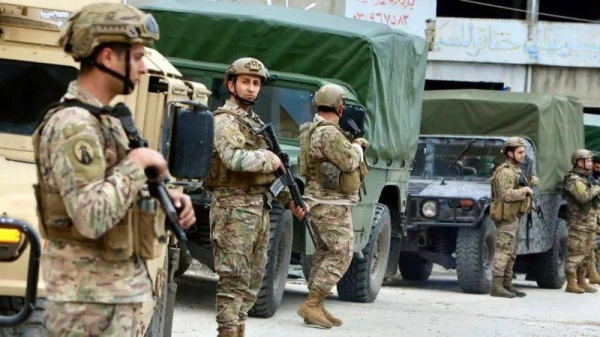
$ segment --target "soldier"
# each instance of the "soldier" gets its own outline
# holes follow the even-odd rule
[[[224,83],[231,95],[224,105],[214,112],[214,149],[211,173],[204,183],[207,190],[212,191],[213,199],[210,212],[211,238],[214,250],[215,271],[219,274],[216,303],[219,336],[235,337],[244,336],[247,314],[256,301],[267,262],[267,249],[269,238],[269,211],[270,207],[269,186],[276,178],[275,174],[277,170],[285,170],[281,160],[272,152],[268,150],[266,141],[255,132],[264,124],[251,108],[268,76],[266,67],[257,59],[247,57],[236,60],[227,70],[225,74]],[[300,219],[304,216],[301,208],[290,201],[289,192],[280,196],[281,203],[291,209],[292,213]]]
[[[598,219],[598,214],[596,210],[598,206],[598,194],[600,194],[600,186],[592,184],[590,179],[592,167],[592,152],[581,148],[575,151],[572,156],[573,169],[564,177],[564,187],[568,210],[568,226],[569,230],[568,243],[568,253],[566,269],[568,282],[566,292],[579,293],[589,292],[594,294],[598,290],[587,283],[586,274],[591,263],[595,242]]]
[[[143,260],[144,254],[134,247],[134,241],[140,244],[156,239],[153,234],[145,240],[131,235],[139,219],[133,209],[142,199],[147,204],[154,200],[147,196],[141,199],[141,193],[147,179],[144,170],[151,167],[155,168],[160,178],[166,175],[166,162],[157,151],[145,148],[129,150],[127,138],[119,120],[105,113],[98,113],[100,107],[107,106],[116,95],[131,93],[142,74],[148,72],[143,60],[144,46],[159,38],[158,26],[152,17],[128,5],[109,3],[97,3],[85,7],[70,17],[60,39],[60,46],[82,66],[77,79],[71,83],[61,101],[77,102],[78,106],[60,107],[49,111],[33,136],[39,184],[35,186],[41,232],[47,244],[42,260],[42,267],[48,301],[45,313],[45,326],[48,336],[135,336],[142,302],[152,300],[152,287]],[[169,192],[175,206],[182,209],[179,220],[182,227],[186,228],[196,222],[190,198],[178,192]],[[148,212],[149,221],[165,221],[155,212]],[[152,228],[144,228],[140,231],[153,233]]]
[[[315,234],[316,247],[308,280],[309,296],[296,313],[304,319],[305,323],[311,323],[327,328],[341,325],[342,321],[335,317],[324,308],[324,301],[345,273],[351,263],[353,251],[353,228],[350,208],[358,202],[358,194],[362,179],[366,173],[363,151],[367,148],[368,142],[362,137],[349,142],[339,126],[346,97],[344,89],[334,84],[329,84],[320,88],[315,95],[314,101],[318,111],[313,122],[302,125],[300,131],[300,140],[301,146],[299,160],[300,173],[306,178],[305,198],[312,209],[311,226]],[[363,167],[360,171],[361,162]]]
[[[506,162],[497,168],[492,177],[492,201],[490,216],[495,223],[497,232],[495,254],[493,264],[493,283],[490,296],[511,298],[527,296],[524,292],[517,290],[512,284],[513,267],[515,262],[519,236],[519,227],[521,216],[529,211],[533,191],[529,186],[519,187],[519,178],[522,174],[519,165],[525,162],[525,141],[519,137],[509,137],[503,145],[502,151],[506,158]],[[529,181],[534,183],[538,179],[532,176]]]
[[[600,285],[600,276],[598,273],[597,262],[600,258],[600,248],[594,242],[594,252],[592,252],[591,257],[592,261],[589,265],[587,274],[589,279],[589,284],[595,284]],[[593,183],[596,185],[600,185],[600,155],[594,155],[592,162],[593,167],[592,171]],[[600,235],[600,207],[596,207],[596,211],[598,215],[597,219],[599,223],[597,227],[596,238]]]

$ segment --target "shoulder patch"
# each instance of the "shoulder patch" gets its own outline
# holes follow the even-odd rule
[[[236,128],[232,127],[226,127],[224,130],[223,134],[226,140],[230,143],[236,148],[243,148],[246,142],[246,140],[244,136],[240,130]]]
[[[72,135],[61,144],[61,148],[60,155],[65,156],[71,167],[74,177],[89,181],[104,178],[106,167],[106,163],[103,154],[103,150],[94,135],[87,133]]]
[[[80,139],[74,143],[73,150],[74,156],[77,160],[79,162],[84,165],[90,165],[94,158],[94,151],[93,147],[88,140],[84,139]]]

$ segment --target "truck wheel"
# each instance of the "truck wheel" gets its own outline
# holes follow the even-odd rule
[[[494,224],[487,216],[478,227],[472,228],[460,228],[458,232],[456,254],[456,267],[459,286],[465,293],[486,294],[490,292],[492,283],[492,267],[495,251],[496,233]]]
[[[420,257],[404,254],[400,254],[399,264],[399,268],[403,279],[410,281],[424,281],[428,280],[432,272],[433,262],[424,259]]]
[[[306,281],[308,282],[312,265],[312,259],[313,255],[308,255],[302,254],[301,257],[301,264],[303,273]]]
[[[291,212],[284,209],[280,203],[273,202],[273,207],[270,212],[270,236],[268,248],[268,259],[264,275],[260,289],[257,296],[257,301],[253,307],[249,312],[249,316],[267,318],[273,316],[277,310],[281,302],[286,285],[291,255],[293,230],[293,221]]]
[[[170,336],[172,331],[165,331],[167,312],[168,304],[167,306],[168,296],[168,284],[169,282],[168,277],[169,259],[168,254],[165,257],[163,266],[165,273],[165,279],[161,288],[161,296],[157,301],[156,305],[154,309],[153,315],[146,331],[145,337],[157,337]]]
[[[0,337],[45,337],[46,335],[43,326],[43,319],[45,307],[45,299],[38,298],[36,301],[36,306],[30,317],[23,323],[15,327],[0,327]],[[0,297],[0,314],[5,315],[13,315],[20,311],[23,304],[23,298],[19,297],[4,297]]]
[[[362,251],[364,258],[354,257],[347,271],[337,285],[337,289],[340,299],[347,301],[367,303],[373,302],[376,298],[381,287],[386,272],[390,249],[391,231],[391,221],[389,212],[387,206],[380,204],[375,204],[375,213],[373,218],[371,231],[367,245]]]
[[[567,254],[567,243],[568,233],[565,219],[558,218],[557,221],[556,234],[552,248],[548,251],[539,255],[536,262],[538,266],[537,283],[540,288],[555,289],[561,289],[566,281],[566,274],[565,269]]]

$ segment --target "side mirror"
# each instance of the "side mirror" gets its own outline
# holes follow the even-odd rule
[[[348,132],[352,134],[353,138],[363,137],[365,133],[365,128],[366,112],[365,108],[359,105],[345,105],[344,107],[342,116],[340,120],[340,126],[343,130]]]
[[[191,101],[168,102],[162,131],[161,152],[167,158],[170,174],[178,179],[193,180],[202,180],[209,174],[213,150],[214,128],[214,122],[212,114],[206,106],[200,103]]]
[[[32,313],[35,306],[37,291],[37,286],[39,275],[41,248],[40,239],[32,227],[28,223],[1,215],[0,218],[0,264],[15,261],[22,255],[27,246],[31,246],[30,251],[28,268],[27,283],[24,304],[21,309],[17,314],[10,316],[0,316],[0,327],[15,326],[27,320]]]

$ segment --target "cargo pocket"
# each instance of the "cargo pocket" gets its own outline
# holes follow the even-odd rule
[[[133,210],[134,244],[134,251],[139,257],[145,260],[149,260],[157,258],[161,254],[162,248],[162,244],[166,242],[165,219],[165,214],[154,199],[145,198],[139,200]],[[139,205],[150,205],[150,207],[142,207]]]
[[[109,230],[106,234],[102,236],[102,257],[108,261],[123,261],[133,257],[133,232],[131,224],[132,210],[128,210],[124,218],[119,221],[116,226]]]

